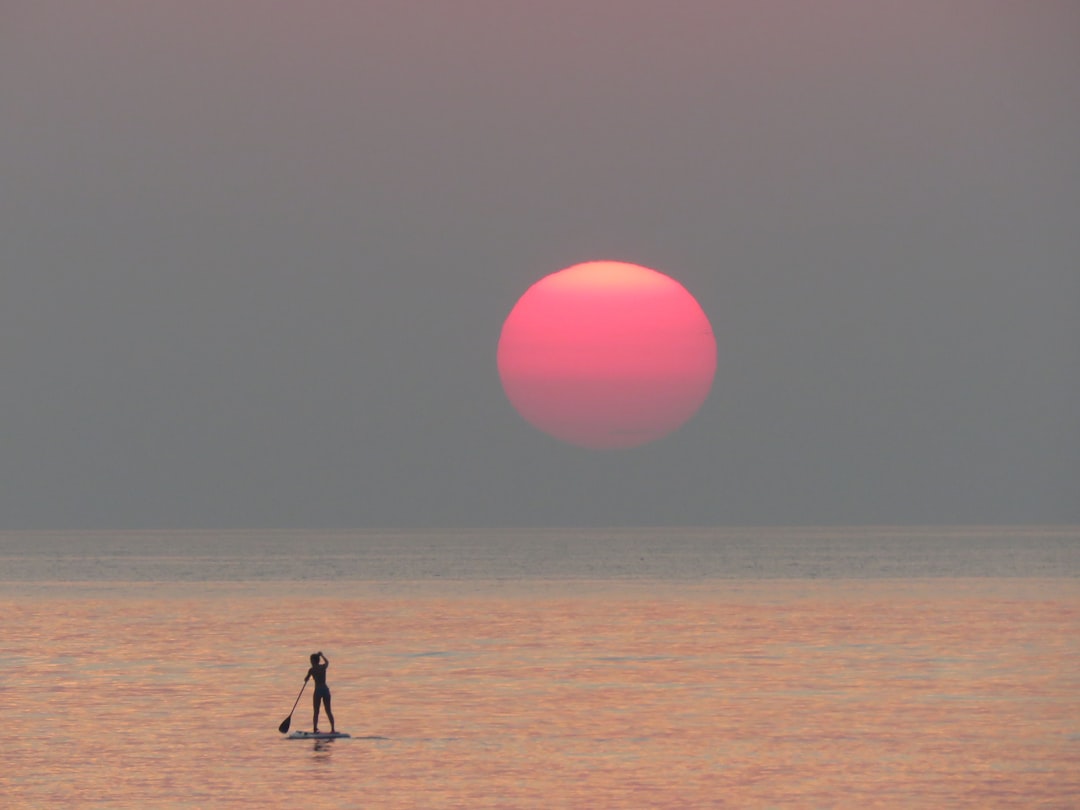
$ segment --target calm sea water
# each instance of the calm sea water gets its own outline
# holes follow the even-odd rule
[[[546,807],[1080,807],[1080,528],[1023,528],[400,532],[0,533],[0,717],[0,804],[13,807]],[[309,652],[320,649],[331,658],[330,682],[338,725],[355,739],[321,743],[284,740],[277,730],[301,688]],[[309,690],[293,715],[293,729],[311,728]]]

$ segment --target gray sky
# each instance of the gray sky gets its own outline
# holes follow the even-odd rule
[[[1080,522],[1080,7],[1070,2],[751,2],[607,0],[296,3],[11,0],[0,14],[0,528]],[[502,321],[525,288],[550,271],[601,257],[647,264],[680,279],[708,312],[718,340],[718,370],[710,400],[680,432],[644,448],[604,453],[565,446],[527,426],[504,398],[494,356]]]

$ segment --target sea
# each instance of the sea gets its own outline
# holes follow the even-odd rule
[[[680,528],[287,531],[0,532],[0,806],[28,808],[1080,808],[1080,526],[1006,527]],[[311,652],[326,654],[335,723],[351,740],[289,740],[278,728],[288,716],[293,730],[312,728],[312,688],[303,681]]]

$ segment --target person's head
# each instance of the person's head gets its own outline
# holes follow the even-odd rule
[[[310,661],[312,665],[316,665],[320,662],[320,657],[319,653],[314,653],[310,655]]]

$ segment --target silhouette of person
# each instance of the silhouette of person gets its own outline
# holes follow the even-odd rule
[[[326,714],[331,724],[331,734],[336,732],[334,717],[331,710],[331,694],[326,682],[326,674],[329,663],[328,659],[320,651],[310,655],[311,666],[305,678],[305,684],[309,679],[314,678],[315,684],[315,689],[313,697],[313,732],[318,732],[320,709],[321,704],[325,705]]]

